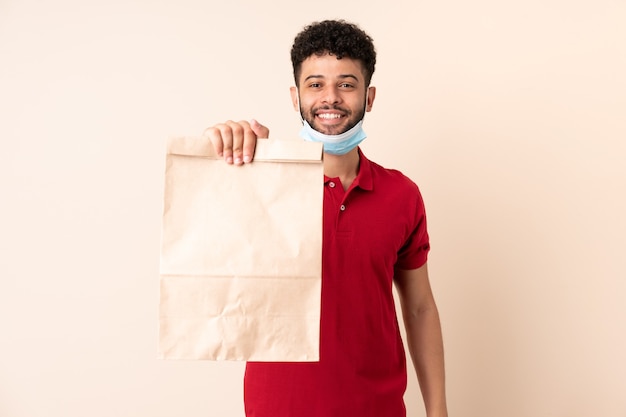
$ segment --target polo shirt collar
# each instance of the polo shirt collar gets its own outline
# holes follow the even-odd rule
[[[359,156],[359,171],[351,187],[352,188],[357,187],[370,192],[373,188],[372,168],[371,163],[365,156],[359,146],[358,150]],[[324,174],[324,182],[326,183],[331,179]]]

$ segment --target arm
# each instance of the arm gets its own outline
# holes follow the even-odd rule
[[[216,152],[229,164],[242,165],[240,164],[251,162],[253,158],[257,139],[260,138],[269,138],[269,129],[254,120],[249,122],[243,121],[237,122],[229,121],[212,126],[204,130],[203,136],[207,137],[212,143]]]
[[[447,409],[445,391],[444,357],[441,327],[437,308],[430,285],[426,264],[419,268],[411,270],[404,270],[396,269],[394,278],[399,295],[407,337],[407,343],[419,382],[427,414],[430,417],[447,417]]]

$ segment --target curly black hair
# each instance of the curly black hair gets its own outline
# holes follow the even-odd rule
[[[335,56],[339,59],[346,57],[361,61],[364,71],[366,87],[369,85],[375,69],[376,53],[372,38],[356,25],[342,20],[326,20],[319,22],[315,22],[307,26],[295,37],[291,52],[291,57],[295,82],[298,86],[302,62],[314,54],[320,56],[328,53]]]

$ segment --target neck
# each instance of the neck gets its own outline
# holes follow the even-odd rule
[[[324,167],[324,173],[327,177],[334,178],[339,178],[343,186],[344,190],[347,190],[357,176],[359,167],[359,159],[358,148],[355,148],[343,155],[334,155],[325,153],[323,161]]]

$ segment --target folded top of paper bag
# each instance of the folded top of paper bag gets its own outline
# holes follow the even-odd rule
[[[259,139],[256,144],[254,161],[261,162],[321,162],[323,155],[322,143],[314,142],[305,142],[301,140],[291,140]],[[167,154],[186,156],[194,156],[213,159],[220,159],[214,149],[213,145],[208,138],[188,137],[173,137],[168,139],[167,148]]]

